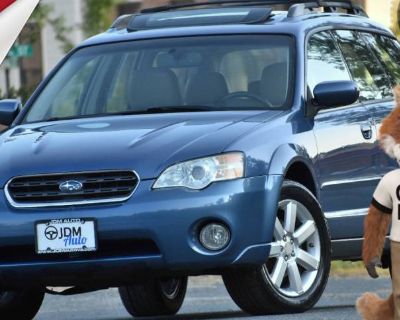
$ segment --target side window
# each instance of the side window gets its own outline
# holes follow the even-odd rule
[[[385,71],[379,62],[363,40],[356,32],[345,30],[339,30],[334,32],[336,36],[344,57],[347,63],[354,80],[357,84],[360,91],[360,100],[363,101],[380,99],[392,96],[391,89],[391,85],[387,78]]]
[[[388,53],[397,64],[400,64],[400,46],[399,42],[395,39],[390,38],[383,36],[377,36],[378,41],[385,47]]]
[[[351,78],[346,68],[346,66],[343,60],[340,52],[336,46],[331,35],[327,30],[313,35],[308,42],[307,53],[308,64],[307,75],[307,79],[309,88],[312,93],[316,85],[322,82],[328,81],[351,80]]]
[[[375,52],[380,59],[390,77],[391,84],[393,85],[400,84],[400,50],[399,45],[396,40],[383,36],[374,34],[364,33],[364,36]]]

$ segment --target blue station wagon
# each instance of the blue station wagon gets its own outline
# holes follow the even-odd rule
[[[124,306],[133,317],[172,315],[179,311],[185,296],[188,276],[210,274],[222,275],[226,288],[237,305],[250,314],[272,314],[302,312],[312,307],[323,293],[329,274],[331,260],[360,260],[364,220],[374,190],[382,175],[398,166],[378,146],[377,131],[382,120],[394,107],[392,87],[400,81],[400,46],[391,32],[370,20],[362,9],[348,1],[220,1],[154,8],[119,18],[108,31],[84,42],[71,52],[43,82],[23,108],[17,100],[0,101],[0,123],[9,127],[0,135],[0,319],[32,319],[38,311],[45,293],[54,294],[53,287],[70,287],[61,294],[81,293],[118,286]],[[289,3],[286,9],[274,6]]]

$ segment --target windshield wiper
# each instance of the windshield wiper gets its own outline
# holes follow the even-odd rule
[[[213,107],[205,106],[200,106],[192,105],[194,106],[187,105],[183,105],[185,106],[172,106],[152,107],[145,110],[149,113],[155,113],[182,112],[194,112],[211,111],[215,109]]]
[[[125,115],[135,115],[148,114],[167,113],[188,112],[192,112],[213,111],[215,108],[204,106],[188,106],[173,106],[153,107],[141,110],[133,110],[111,113],[102,113],[86,115],[82,115],[63,117],[52,117],[45,119],[39,121],[42,122],[52,122],[66,120],[83,119],[88,118],[103,117]]]
[[[161,107],[152,107],[142,110],[134,110],[111,113],[98,114],[95,116],[109,116],[130,115],[153,114],[162,113],[169,113],[188,112],[192,112],[213,111],[214,109],[215,108],[204,106],[165,106]]]

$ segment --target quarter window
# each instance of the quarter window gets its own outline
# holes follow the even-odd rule
[[[354,80],[357,84],[360,91],[360,101],[364,101],[380,99],[392,96],[390,83],[387,78],[386,74],[379,61],[371,51],[363,40],[356,32],[345,30],[339,30],[334,32],[336,36],[344,57],[346,61]]]
[[[309,88],[312,93],[316,85],[322,82],[329,81],[351,80],[351,78],[339,50],[336,46],[333,39],[328,31],[324,31],[313,35],[309,40],[307,52],[308,62],[308,71],[307,75]]]

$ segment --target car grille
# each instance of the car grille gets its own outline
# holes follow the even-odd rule
[[[12,206],[19,207],[63,206],[69,205],[99,203],[118,202],[127,200],[134,192],[139,182],[137,174],[131,171],[104,171],[100,172],[87,172],[56,174],[16,177],[9,181],[6,187],[6,195]],[[60,191],[60,185],[69,181],[77,182],[81,184],[81,190],[75,191]]]

